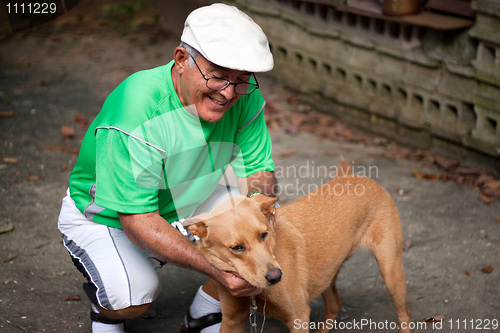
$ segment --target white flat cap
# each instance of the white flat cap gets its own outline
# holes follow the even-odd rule
[[[226,68],[251,72],[263,72],[270,71],[274,64],[267,37],[260,27],[250,17],[233,6],[218,3],[199,8],[190,13],[185,22],[183,33],[180,41],[187,43],[201,53],[206,59],[215,64]]]

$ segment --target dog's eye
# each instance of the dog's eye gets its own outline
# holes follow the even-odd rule
[[[265,241],[266,237],[267,239],[268,233],[269,232],[265,232],[263,233],[262,233],[261,237],[261,241]]]
[[[232,246],[231,249],[232,250],[236,252],[244,252],[245,250],[245,248],[243,246],[239,245],[235,246]]]

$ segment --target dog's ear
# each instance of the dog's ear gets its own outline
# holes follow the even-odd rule
[[[274,197],[270,197],[265,195],[259,194],[261,195],[256,195],[252,197],[257,203],[258,203],[259,207],[266,217],[267,218],[270,225],[273,229],[275,229],[276,223],[274,214],[276,209],[275,207],[275,203],[279,200],[278,196]]]
[[[204,221],[200,221],[200,222],[195,223],[188,226],[187,228],[191,233],[192,234],[197,236],[201,239],[207,236],[207,227]]]
[[[183,225],[187,229],[194,235],[198,236],[200,238],[204,238],[207,234],[207,227],[205,221],[208,217],[208,213],[203,213],[188,219],[184,220]]]

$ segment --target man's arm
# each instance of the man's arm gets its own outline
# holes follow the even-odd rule
[[[221,271],[207,261],[191,241],[190,241],[159,215],[158,211],[155,212],[142,214],[119,214],[120,221],[124,231],[129,239],[137,246],[147,251],[160,260],[166,262],[179,266],[196,270],[213,278],[224,286],[235,296],[248,296],[260,294],[261,290],[251,286],[244,280],[237,277],[233,274]]]
[[[277,184],[274,172],[266,171],[261,171],[255,173],[251,175],[246,178],[238,178],[238,184],[240,191],[242,195],[247,195],[248,193],[257,192],[270,196],[277,196]]]

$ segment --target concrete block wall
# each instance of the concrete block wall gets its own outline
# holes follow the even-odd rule
[[[477,16],[472,27],[457,29],[440,29],[402,21],[369,16],[349,9],[343,0],[317,0],[313,1],[281,0],[233,0],[225,2],[234,5],[247,12],[261,26],[268,36],[275,59],[275,73],[288,88],[303,93],[304,97],[324,111],[372,131],[421,148],[443,147],[460,155],[477,152],[500,162],[500,0],[484,0],[471,2]]]

